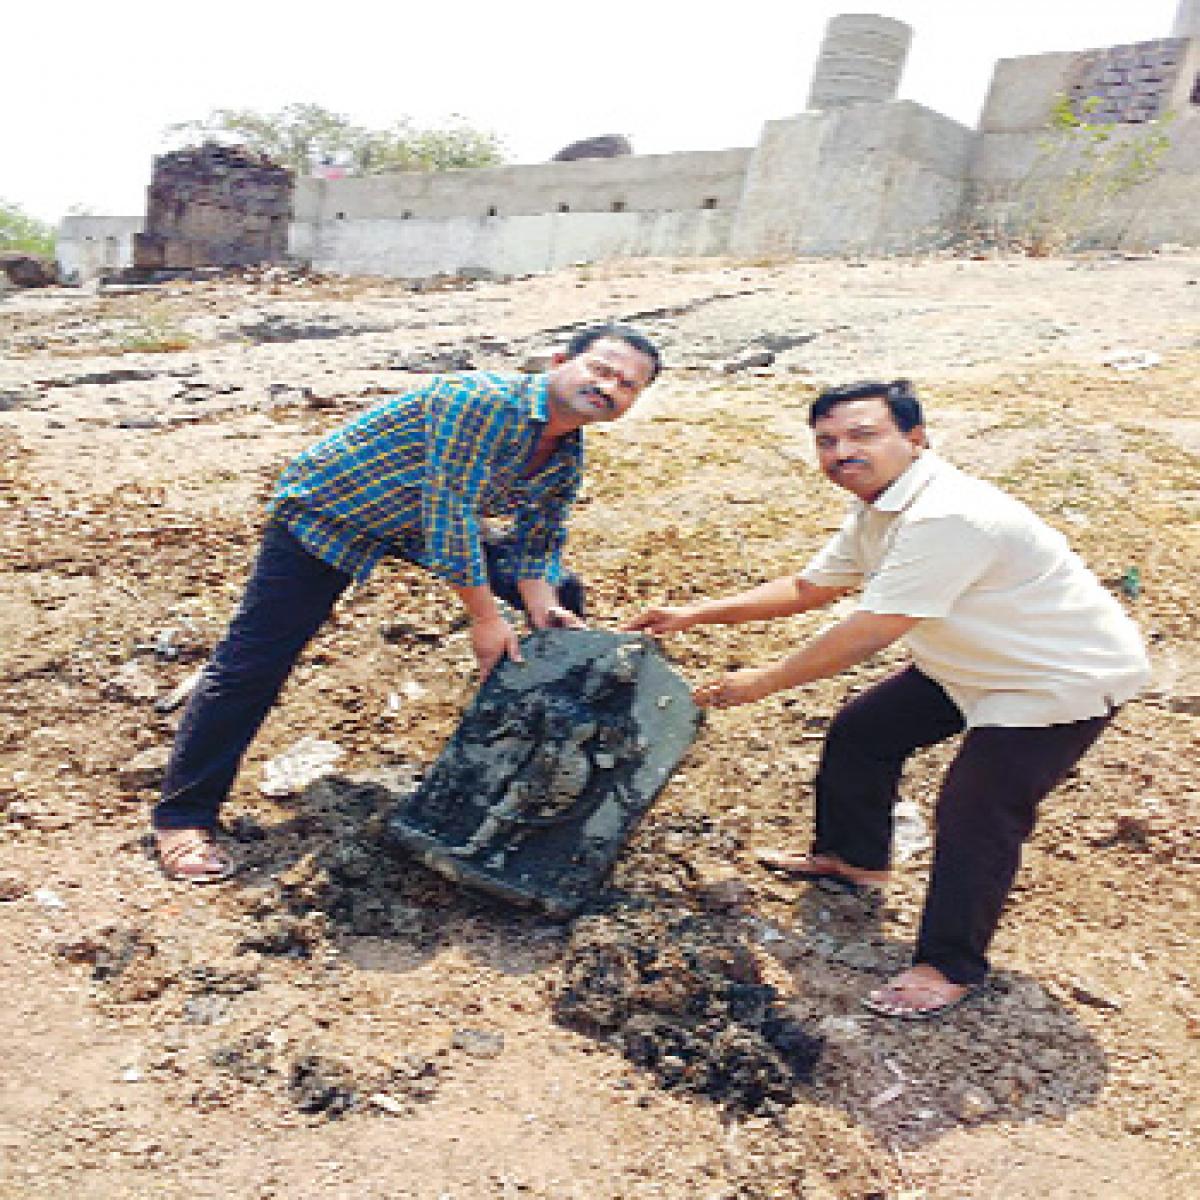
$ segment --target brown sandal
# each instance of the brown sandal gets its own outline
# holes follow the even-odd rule
[[[885,871],[869,871],[844,865],[837,861],[827,860],[822,855],[798,854],[767,848],[756,853],[757,862],[768,869],[800,881],[829,886],[854,894],[865,895],[879,893],[890,878],[890,873]]]
[[[159,863],[164,876],[170,880],[198,884],[221,882],[231,877],[235,871],[235,865],[228,855],[217,846],[213,834],[206,830],[197,829],[185,831],[189,836],[179,838],[164,849],[160,842],[156,844]]]
[[[942,1016],[982,993],[982,985],[960,985],[944,978],[916,977],[911,969],[902,973],[882,988],[873,991],[861,999],[862,1006],[875,1014],[910,1021],[932,1020]]]

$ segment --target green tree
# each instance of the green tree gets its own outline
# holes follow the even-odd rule
[[[19,206],[0,200],[0,251],[20,251],[53,259],[55,252],[55,239],[53,229],[48,225],[26,214]]]
[[[249,109],[216,109],[204,119],[173,124],[164,132],[171,137],[236,139],[303,176],[326,161],[348,166],[363,174],[397,170],[439,170],[457,167],[495,166],[503,161],[499,141],[494,134],[476,129],[456,115],[446,127],[418,128],[405,118],[384,129],[374,130],[353,123],[347,117],[311,103],[293,103],[275,112],[264,113]]]

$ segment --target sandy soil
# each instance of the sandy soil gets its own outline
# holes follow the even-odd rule
[[[394,283],[297,279],[283,273],[121,292],[39,291],[0,298],[0,913],[1,1196],[661,1200],[1178,1197],[1200,1192],[1200,981],[1195,948],[1200,819],[1199,523],[1200,255],[1140,258],[832,263],[640,262],[418,291]],[[811,815],[809,781],[824,725],[842,698],[889,668],[887,659],[756,707],[715,714],[619,860],[605,905],[567,927],[461,892],[379,845],[387,792],[366,782],[410,774],[435,757],[473,690],[469,649],[447,593],[413,569],[391,564],[349,597],[307,656],[248,759],[227,816],[239,877],[211,890],[165,883],[143,841],[155,773],[177,717],[154,706],[206,656],[237,598],[274,474],[307,441],[421,370],[530,364],[572,324],[630,316],[663,342],[671,368],[628,420],[591,438],[589,483],[573,524],[572,561],[593,584],[595,623],[608,627],[646,603],[737,587],[798,566],[837,521],[843,503],[812,467],[804,416],[815,385],[887,373],[916,379],[941,453],[1019,494],[1058,527],[1129,606],[1151,644],[1158,676],[1047,805],[995,948],[996,977],[986,997],[931,1026],[899,1026],[863,1013],[857,999],[904,960],[922,895],[929,852],[915,852],[877,905],[779,881],[756,862],[758,849],[804,844]],[[588,947],[641,945],[658,965],[655,988],[635,981],[625,1000],[661,1014],[706,982],[689,948],[698,937],[734,975],[766,988],[824,1047],[812,1078],[759,1103],[697,1094],[686,1073],[636,1064],[614,1030],[567,1023],[562,996]],[[769,628],[694,630],[666,646],[688,679],[775,654],[821,624],[807,618]],[[264,763],[308,734],[341,744],[343,777],[278,800],[258,792]],[[905,792],[926,814],[946,749],[914,762]]]

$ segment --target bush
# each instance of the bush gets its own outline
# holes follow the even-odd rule
[[[275,112],[266,113],[248,109],[216,109],[205,118],[171,125],[164,132],[169,138],[234,139],[303,176],[324,164],[337,164],[364,175],[397,170],[442,170],[454,168],[498,166],[503,160],[499,139],[492,133],[474,128],[461,117],[453,117],[442,127],[419,128],[404,117],[385,129],[370,129],[354,124],[347,117],[311,103],[292,103]]]
[[[53,229],[48,225],[26,214],[16,205],[0,200],[0,252],[19,251],[53,259],[55,255],[55,241]]]

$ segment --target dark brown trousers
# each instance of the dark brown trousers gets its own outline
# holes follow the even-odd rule
[[[988,971],[987,951],[1018,869],[1022,845],[1034,828],[1038,805],[1066,776],[1111,720],[1113,714],[1045,727],[981,727],[968,730],[942,782],[936,804],[934,859],[913,961],[933,965],[952,981],[967,984],[981,983]],[[949,739],[966,728],[962,714],[938,684],[912,666],[860,694],[842,708],[829,728],[816,781],[816,823],[813,853],[834,853],[852,865],[874,870],[886,869],[890,861],[893,808],[904,763],[915,750]]]

